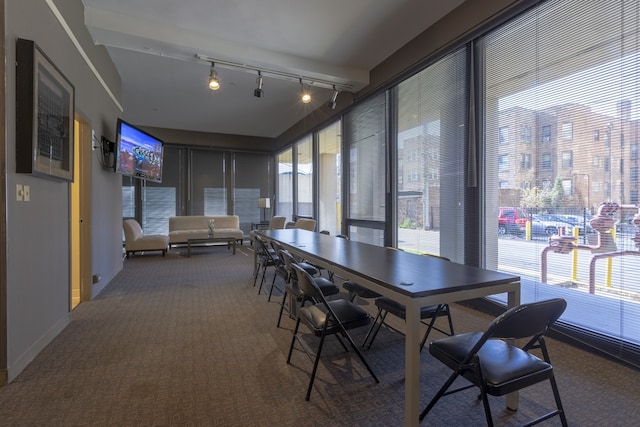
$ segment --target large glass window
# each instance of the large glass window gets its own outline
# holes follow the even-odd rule
[[[640,232],[628,220],[639,210],[628,202],[638,199],[638,164],[637,147],[624,151],[624,137],[631,147],[637,143],[640,88],[637,83],[640,72],[640,2],[611,0],[594,2],[546,1],[479,40],[477,55],[485,66],[481,80],[485,121],[484,141],[486,146],[485,167],[486,267],[521,275],[524,302],[561,295],[569,301],[569,308],[561,320],[587,330],[640,345],[639,295],[640,252],[633,241]],[[541,134],[532,138],[531,150],[533,170],[515,169],[504,170],[504,157],[521,154],[523,146],[501,144],[500,129],[521,128],[528,123],[537,123],[532,128]],[[510,229],[510,234],[500,235],[496,232],[499,211],[507,207],[524,209],[527,218]],[[563,238],[574,242],[574,250],[561,250]],[[517,183],[531,181],[531,188],[521,188]],[[623,163],[629,165],[630,174],[624,175]]]
[[[397,233],[397,247],[404,249],[443,255],[453,259],[463,260],[464,220],[464,186],[465,150],[464,125],[466,121],[467,85],[465,78],[465,48],[432,65],[418,74],[398,85],[397,184],[396,213],[398,226]],[[508,129],[506,125],[498,130],[499,143],[508,143]],[[508,167],[508,157],[504,161]]]
[[[341,122],[338,121],[319,131],[317,135],[318,143],[318,176],[319,180],[318,209],[318,230],[328,230],[333,235],[342,233],[342,225],[341,221],[342,209],[342,188],[341,184],[342,176],[342,159]]]
[[[349,197],[349,208],[347,213],[348,233],[351,239],[381,246],[385,246],[385,234],[386,207],[385,198],[387,187],[386,101],[384,93],[372,97],[360,103],[344,117],[345,140],[348,150],[349,175],[348,179]]]
[[[275,213],[279,216],[284,216],[288,221],[292,219],[293,211],[293,159],[292,161],[293,152],[292,147],[277,155],[277,190],[276,197],[277,201]]]
[[[305,217],[314,217],[313,202],[313,147],[311,134],[296,144],[297,162],[296,161],[297,196],[296,203],[297,207],[295,215]]]

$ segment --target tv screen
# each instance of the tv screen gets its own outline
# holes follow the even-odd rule
[[[119,173],[137,178],[144,179],[156,182],[161,182],[162,178],[163,152],[163,141],[132,125],[118,118],[117,125],[115,171]]]

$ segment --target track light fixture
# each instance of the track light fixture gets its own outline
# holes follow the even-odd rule
[[[208,84],[209,89],[214,90],[214,91],[219,89],[220,87],[220,83],[216,72],[214,66],[215,66],[213,62],[211,63],[210,74]]]
[[[305,104],[307,104],[311,102],[311,97],[310,93],[306,90],[304,85],[302,81],[302,79],[300,79],[301,89],[301,101]]]
[[[329,102],[328,103],[328,107],[333,110],[334,109],[336,108],[336,100],[339,93],[334,84],[333,89],[333,93],[331,98]]]
[[[262,90],[263,84],[263,79],[261,73],[261,71],[258,71],[258,76],[256,81],[257,81],[258,86],[254,91],[254,96],[260,98],[263,96],[263,88]]]

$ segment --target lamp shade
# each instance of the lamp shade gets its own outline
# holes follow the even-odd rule
[[[270,199],[268,198],[259,198],[258,201],[258,207],[261,208],[270,208]]]

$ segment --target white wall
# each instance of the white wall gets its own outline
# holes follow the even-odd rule
[[[18,37],[33,40],[59,68],[75,87],[75,108],[90,122],[97,135],[113,139],[116,119],[121,113],[116,101],[110,97],[90,69],[54,14],[53,9],[62,13],[81,45],[116,97],[120,97],[120,79],[104,48],[94,45],[82,25],[83,13],[81,0],[25,0],[11,1],[5,3],[6,31],[6,85],[7,161],[6,170],[7,192],[7,338],[8,380],[12,381],[28,364],[71,320],[70,302],[69,184],[22,174],[15,174],[15,42]],[[102,275],[102,281],[96,285],[94,295],[100,290],[122,269],[121,242],[120,181],[118,176],[101,168],[95,154],[92,159],[92,273]],[[16,202],[16,184],[30,185],[31,202]]]

